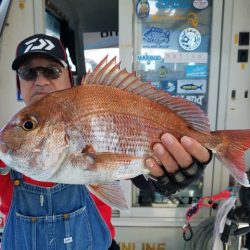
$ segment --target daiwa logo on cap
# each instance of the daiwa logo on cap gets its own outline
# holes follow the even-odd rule
[[[42,39],[42,38],[38,40],[38,38],[34,38],[36,39],[33,39],[25,43],[26,46],[27,44],[27,47],[24,52],[25,53],[29,52],[30,50],[34,51],[32,50],[40,50],[44,49],[48,51],[52,50],[55,46],[50,40],[46,39]]]
[[[13,70],[17,70],[21,63],[22,63],[27,59],[30,54],[38,54],[47,56],[59,62],[63,67],[67,67],[68,66],[67,61],[67,55],[64,47],[60,40],[58,38],[54,37],[44,34],[36,34],[32,36],[31,36],[20,42],[17,48],[16,55],[16,57],[12,64],[12,68]]]

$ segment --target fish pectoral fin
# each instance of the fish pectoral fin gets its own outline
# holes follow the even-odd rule
[[[91,145],[87,145],[85,146],[87,147],[83,148],[82,153],[91,154],[89,155],[96,153],[96,152],[93,146]]]
[[[131,161],[141,159],[145,157],[139,156],[133,156],[119,153],[107,152],[96,152],[92,151],[92,147],[90,152],[89,148],[85,151],[80,152],[72,154],[71,154],[70,158],[70,162],[71,164],[76,166],[80,166],[86,169],[95,169],[99,168],[104,169],[102,168],[108,167],[110,168],[119,166],[123,165],[127,165],[131,163]]]
[[[114,207],[120,210],[128,209],[128,206],[127,201],[125,197],[124,192],[121,186],[119,181],[113,181],[115,182],[96,184],[92,184],[86,185],[89,191],[99,198],[101,200],[106,203],[112,207]]]
[[[111,166],[115,166],[119,165],[128,164],[132,161],[134,160],[138,160],[144,158],[143,156],[137,156],[129,155],[121,153],[105,152],[98,152],[94,154],[90,154],[93,158],[95,161],[96,165],[100,165],[102,166],[106,165]]]
[[[85,153],[74,153],[69,156],[69,161],[72,166],[80,166],[85,169],[93,169],[95,166],[95,160],[92,156],[91,154]]]

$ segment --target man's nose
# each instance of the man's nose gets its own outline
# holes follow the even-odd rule
[[[44,76],[42,72],[37,72],[37,76],[35,80],[35,84],[41,86],[50,84],[49,83],[49,82],[48,78],[44,77]]]

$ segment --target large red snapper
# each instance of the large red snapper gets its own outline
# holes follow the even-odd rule
[[[108,62],[107,57],[95,68],[94,73],[88,73],[81,86],[52,93],[19,111],[0,132],[0,158],[12,168],[35,179],[60,183],[85,184],[102,199],[118,207],[125,207],[124,200],[117,195],[117,180],[131,178],[141,174],[149,174],[144,164],[146,158],[153,157],[152,145],[160,140],[161,135],[165,132],[169,132],[179,139],[185,135],[192,137],[217,154],[218,158],[223,161],[234,176],[242,185],[250,186],[244,170],[244,151],[250,147],[250,130],[210,131],[207,117],[199,107],[188,101],[178,97],[173,97],[165,92],[156,90],[152,85],[140,81],[134,74],[130,74],[124,70],[120,70],[114,59]]]

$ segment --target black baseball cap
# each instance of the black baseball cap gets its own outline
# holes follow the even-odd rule
[[[20,42],[18,46],[17,45],[16,56],[12,64],[12,68],[13,70],[17,70],[22,63],[29,57],[32,55],[38,54],[47,56],[59,62],[62,66],[67,67],[68,65],[67,61],[67,57],[65,49],[60,40],[55,37],[43,34],[36,34],[34,35],[29,37]]]

